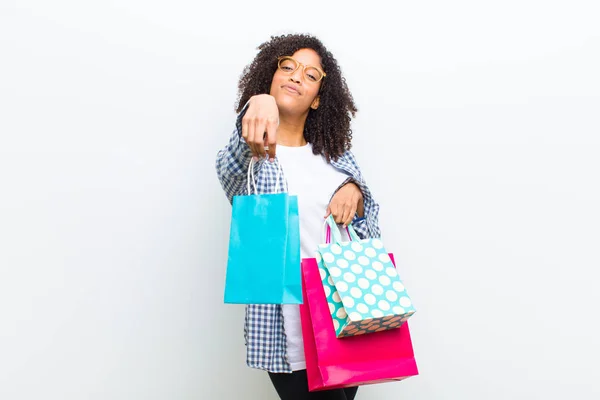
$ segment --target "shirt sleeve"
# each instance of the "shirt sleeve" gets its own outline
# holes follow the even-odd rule
[[[364,217],[360,217],[356,213],[351,224],[361,239],[372,238],[380,238],[381,234],[378,219],[380,206],[375,200],[366,182],[361,173],[355,158],[352,152],[348,151],[346,155],[351,163],[356,167],[356,176],[350,177],[340,185],[336,191],[347,183],[352,182],[356,184],[362,192],[364,205]]]
[[[223,189],[230,203],[232,203],[234,196],[238,195],[247,194],[247,178],[248,168],[252,155],[250,148],[242,137],[242,119],[246,112],[249,104],[247,103],[236,118],[236,125],[230,137],[228,144],[221,150],[217,153],[216,162],[216,169],[218,178]],[[256,169],[258,163],[254,163]]]

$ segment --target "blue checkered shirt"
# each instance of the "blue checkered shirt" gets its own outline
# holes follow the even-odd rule
[[[244,333],[247,352],[246,362],[248,366],[269,371],[273,373],[292,373],[291,367],[287,359],[286,342],[281,305],[275,304],[254,304],[246,306]],[[247,175],[249,163],[252,156],[251,151],[241,135],[242,130],[241,121],[247,107],[245,107],[237,118],[236,126],[227,146],[217,153],[216,168],[218,177],[228,199],[232,203],[233,197],[239,195],[247,195]],[[331,165],[347,174],[348,178],[340,187],[350,181],[358,185],[362,192],[364,200],[364,217],[355,216],[352,224],[358,234],[362,238],[375,238],[380,237],[380,231],[378,223],[379,206],[374,200],[368,188],[353,154],[348,151],[335,161],[331,161]],[[286,187],[284,174],[280,174],[279,182],[276,182],[278,168],[277,163],[272,163],[261,160],[254,164],[257,194],[275,193],[276,187]]]

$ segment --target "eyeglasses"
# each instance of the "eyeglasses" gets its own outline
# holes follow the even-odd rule
[[[306,65],[300,63],[293,58],[289,56],[282,56],[278,58],[278,68],[283,72],[291,74],[295,72],[301,65],[303,68],[303,76],[307,81],[312,83],[316,83],[322,80],[326,75],[320,68],[314,66]]]

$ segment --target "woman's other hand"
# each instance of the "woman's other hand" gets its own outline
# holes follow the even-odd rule
[[[349,182],[340,188],[334,195],[328,207],[327,208],[325,218],[332,214],[336,223],[341,224],[345,227],[351,223],[356,213],[361,217],[364,215],[363,195],[359,187],[354,182]]]
[[[266,151],[265,149],[268,145],[268,151],[269,159],[273,161],[276,154],[276,136],[279,118],[279,111],[273,96],[266,94],[251,96],[248,108],[242,120],[242,136],[250,148],[255,160],[266,156]]]

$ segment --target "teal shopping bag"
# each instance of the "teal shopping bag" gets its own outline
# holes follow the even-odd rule
[[[233,203],[224,299],[225,303],[246,304],[302,304],[302,294],[300,261],[300,245],[298,201],[296,196],[290,196],[286,193],[275,193],[273,194],[252,194],[233,197]],[[254,182],[252,161],[249,168],[248,186]],[[276,182],[280,182],[278,173]],[[252,193],[249,186],[248,193]]]
[[[338,228],[331,214],[326,221],[327,230],[326,243],[318,246],[317,260],[335,331],[338,338],[354,336],[398,328],[416,312],[415,308],[388,252],[379,238],[373,238],[361,240],[350,223],[347,228],[351,242],[343,242]]]

